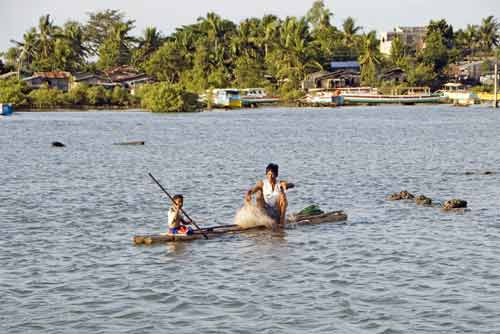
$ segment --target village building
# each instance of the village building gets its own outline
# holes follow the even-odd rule
[[[33,89],[37,89],[41,88],[45,86],[49,88],[59,89],[64,92],[68,92],[70,85],[70,81],[72,77],[71,73],[62,71],[55,71],[51,72],[35,72],[32,76],[21,79],[27,84],[27,86]]]
[[[452,64],[450,67],[450,74],[456,81],[471,84],[476,84],[481,82],[481,76],[491,71],[486,64],[487,60],[479,60],[481,61],[459,62],[461,63]]]
[[[321,71],[310,74],[302,81],[302,90],[317,89],[335,89],[347,87],[358,87],[360,84],[360,64],[355,61],[334,61],[330,63],[330,71]]]
[[[391,54],[392,43],[395,38],[399,36],[403,44],[407,47],[413,52],[421,49],[425,47],[425,38],[427,30],[427,27],[396,27],[394,31],[386,32],[382,32],[380,35],[380,50],[382,54],[389,55]]]
[[[105,76],[109,79],[111,83],[118,84],[129,90],[132,95],[134,95],[139,87],[145,84],[150,83],[154,81],[151,77],[132,66],[121,66],[104,71]]]
[[[379,79],[382,81],[390,82],[394,84],[399,84],[405,82],[407,78],[407,76],[404,70],[400,68],[392,68],[394,69],[387,70],[380,74]]]
[[[103,86],[104,88],[108,88],[112,89],[114,87],[118,85],[113,83],[112,83],[110,79],[102,75],[93,73],[73,73],[73,78],[70,83],[70,89],[73,89],[81,85],[92,86]]]

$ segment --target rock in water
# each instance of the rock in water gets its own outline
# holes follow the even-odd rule
[[[53,142],[52,143],[52,147],[64,147],[66,146],[62,143],[57,141]]]
[[[234,224],[239,225],[241,228],[246,229],[260,226],[264,226],[270,228],[274,225],[274,220],[270,217],[267,214],[264,210],[258,207],[251,203],[245,203],[243,207],[238,210],[235,216],[234,220]]]
[[[454,209],[467,208],[467,201],[459,199],[453,199],[446,201],[443,205],[443,209],[448,210]]]
[[[405,190],[401,192],[400,191],[400,195],[402,199],[414,199],[415,197],[414,195]]]
[[[391,194],[387,199],[393,201],[401,200],[406,199],[414,199],[414,195],[405,190],[398,193]]]
[[[417,205],[432,205],[432,199],[427,197],[423,195],[420,195],[416,197],[415,201]]]

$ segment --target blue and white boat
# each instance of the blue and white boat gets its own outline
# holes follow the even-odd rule
[[[239,90],[237,89],[214,89],[212,92],[213,102],[214,107],[230,108],[242,108],[242,102]]]
[[[13,108],[12,104],[8,103],[0,103],[0,115],[4,116],[8,116],[12,114],[13,112]]]

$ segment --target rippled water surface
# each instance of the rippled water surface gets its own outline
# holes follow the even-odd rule
[[[499,175],[465,175],[466,171],[500,170],[500,113],[486,108],[459,109],[445,106],[420,107],[373,107],[326,109],[266,109],[167,115],[133,112],[91,112],[21,113],[0,120],[0,225],[3,233],[0,239],[0,333],[310,333],[500,333],[500,184]],[[280,177],[295,182],[298,187],[288,193],[290,212],[314,202],[329,210],[343,209],[350,215],[347,223],[294,228],[276,236],[269,232],[249,233],[187,243],[145,247],[132,245],[133,234],[165,232],[168,201],[146,174],[151,171],[170,192],[185,194],[185,208],[201,225],[230,224],[245,192],[262,174],[270,161],[280,164]],[[469,201],[469,213],[447,213],[402,202],[386,202],[385,195],[405,189],[440,201],[456,197]],[[146,146],[117,146],[112,143],[130,140],[146,140]],[[66,148],[51,148],[51,141],[65,142]]]

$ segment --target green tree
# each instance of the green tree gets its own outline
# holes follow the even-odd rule
[[[86,93],[87,97],[87,100],[89,104],[95,106],[99,106],[104,105],[109,103],[109,95],[105,88],[101,86],[94,86],[89,88],[88,88]]]
[[[493,48],[499,45],[499,31],[500,25],[496,19],[492,16],[488,16],[487,18],[484,18],[478,32],[481,49],[486,52],[492,52]]]
[[[19,42],[20,41],[11,40],[16,46],[8,50],[6,54],[6,58],[8,63],[16,67],[19,72],[25,68],[31,70],[33,62],[39,55],[39,43],[37,35],[37,32],[35,28],[31,28],[30,30],[23,35],[23,41]]]
[[[160,83],[146,85],[141,88],[141,106],[153,112],[188,112],[197,111],[199,107],[197,102],[197,98],[196,94],[186,92],[184,88],[179,85],[164,82]]]
[[[426,39],[426,46],[421,52],[419,57],[422,63],[426,65],[432,66],[436,72],[440,72],[448,65],[449,59],[449,51],[441,34],[437,31],[430,34]]]
[[[9,79],[7,80],[0,80],[0,103],[11,103],[15,106],[23,106],[28,104],[27,95],[26,97],[27,90],[26,85],[21,81],[17,79]]]
[[[309,10],[306,15],[306,19],[308,23],[310,23],[313,29],[318,29],[322,27],[330,27],[330,18],[334,15],[325,5],[323,0],[314,1],[312,6]]]
[[[181,72],[187,68],[187,64],[183,55],[175,42],[166,42],[159,50],[152,55],[145,65],[146,72],[160,81],[166,81],[171,83],[175,83],[179,81]]]
[[[123,11],[107,9],[108,10],[88,13],[89,18],[86,25],[84,27],[84,31],[85,39],[88,41],[90,50],[95,55],[100,47],[113,31],[117,25],[123,24],[130,28],[129,31],[135,27],[135,20],[127,19]]]
[[[438,76],[434,69],[432,65],[420,64],[416,64],[418,65],[410,66],[407,70],[407,80],[410,85],[415,86],[427,86],[432,85],[435,80],[436,80]]]
[[[83,84],[79,84],[73,88],[67,93],[66,94],[66,100],[68,104],[73,105],[79,105],[83,106],[88,104],[87,94],[88,86]]]
[[[123,23],[119,23],[113,26],[108,36],[100,46],[98,51],[99,57],[97,64],[98,68],[105,69],[127,64],[130,62],[131,56],[132,43],[134,42],[134,38],[129,35],[132,26]]]
[[[344,42],[346,46],[351,47],[352,47],[355,41],[355,38],[358,33],[362,30],[362,26],[357,26],[354,18],[350,17],[348,17],[348,18],[344,20],[342,24],[342,28],[344,35]]]
[[[376,36],[376,31],[372,31],[363,37],[363,48],[359,60],[361,67],[361,79],[362,83],[370,86],[376,85],[377,81],[378,66],[381,64],[381,56],[379,48],[379,42]]]
[[[238,87],[243,88],[260,87],[266,84],[266,80],[264,78],[265,71],[264,64],[256,59],[248,56],[242,56],[236,60],[234,72],[234,78],[235,76],[234,84]]]
[[[407,49],[399,35],[396,35],[391,44],[390,56],[393,63],[398,66],[402,66],[405,57],[407,53]]]
[[[162,44],[164,40],[159,31],[154,27],[148,27],[144,32],[143,36],[139,38],[137,48],[133,51],[132,62],[136,67],[142,67],[142,64],[149,59],[154,52],[159,49]]]
[[[60,38],[55,42],[62,41],[63,46],[68,50],[62,53],[68,54],[68,59],[64,65],[57,69],[63,69],[67,71],[81,71],[86,65],[86,60],[91,51],[86,44],[86,40],[84,34],[84,28],[80,23],[73,21],[67,21],[64,26]],[[58,47],[56,44],[56,51]]]
[[[446,22],[445,18],[440,20],[431,20],[427,27],[426,38],[426,43],[431,36],[436,34],[440,36],[445,46],[449,49],[453,48],[454,42],[454,34],[453,27]]]
[[[57,89],[51,89],[46,87],[42,87],[42,88],[31,91],[28,96],[32,106],[39,108],[52,108],[64,105],[65,103],[65,97],[63,92]]]
[[[130,101],[129,99],[129,95],[128,90],[124,88],[119,86],[115,86],[111,94],[111,104],[116,105],[124,106],[128,105]]]

